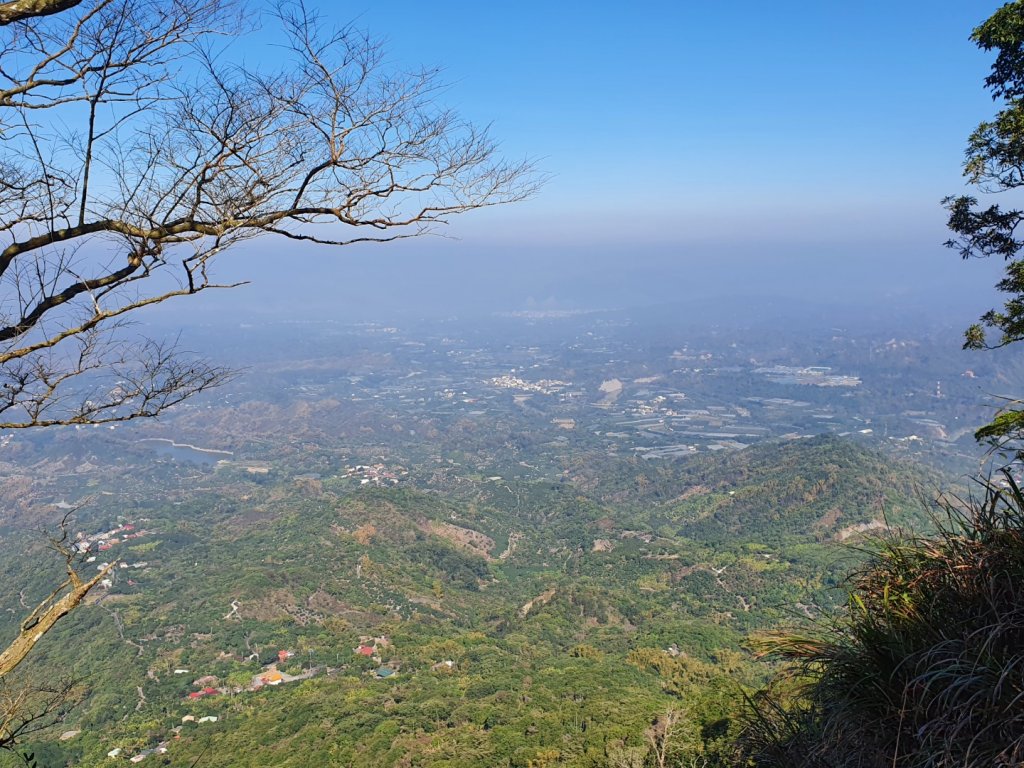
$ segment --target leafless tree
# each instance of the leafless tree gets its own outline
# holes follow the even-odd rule
[[[22,622],[17,636],[0,654],[0,680],[2,680],[24,660],[35,645],[59,620],[80,604],[86,594],[110,574],[117,561],[106,564],[91,578],[83,579],[78,570],[82,559],[73,544],[69,542],[68,527],[71,517],[70,511],[61,522],[59,537],[50,538],[50,546],[63,560],[66,573],[65,579],[45,598],[41,601]]]
[[[84,579],[80,572],[83,556],[70,539],[68,531],[73,510],[66,513],[60,523],[57,534],[49,536],[49,546],[63,562],[66,577],[22,620],[15,638],[0,653],[0,750],[11,750],[25,736],[48,727],[63,718],[68,708],[74,681],[59,676],[58,682],[38,681],[11,683],[11,673],[27,658],[34,647],[57,622],[79,605],[93,588],[107,578],[116,565],[116,561],[102,565],[93,576]]]
[[[649,755],[657,768],[667,768],[671,766],[690,768],[706,768],[707,761],[704,755],[700,754],[700,747],[692,732],[692,722],[688,721],[687,709],[669,705],[663,713],[657,716],[646,730],[644,735],[649,748]]]
[[[242,0],[13,0],[0,3],[0,429],[117,422],[152,416],[226,379],[231,372],[186,354],[174,343],[138,337],[133,321],[145,307],[227,286],[215,278],[215,257],[247,240],[265,236],[330,246],[392,241],[428,233],[458,213],[523,199],[535,191],[538,179],[528,162],[504,162],[487,132],[436,105],[440,87],[436,70],[390,72],[379,44],[353,27],[334,30],[299,0],[284,0],[268,10],[241,6]],[[16,640],[0,654],[0,682],[24,659],[36,642],[104,577],[79,578],[71,550],[63,549],[68,578],[30,614]],[[246,66],[234,41],[254,30],[259,17],[275,35],[274,71]],[[296,269],[282,258],[281,270]]]
[[[0,680],[0,751],[13,751],[17,744],[33,734],[51,728],[66,716],[74,699],[74,686],[71,680],[65,678],[51,684],[28,686],[11,686],[4,680]]]
[[[334,31],[300,2],[283,1],[269,13],[286,59],[277,72],[258,71],[232,60],[231,39],[246,32],[236,0],[85,0],[62,12],[68,1],[21,0],[0,5],[0,19],[15,18],[0,27],[0,216],[0,276],[0,428],[111,422],[147,417],[224,380],[227,371],[181,354],[176,345],[135,339],[124,324],[143,307],[224,286],[211,270],[216,256],[242,242],[262,235],[333,246],[390,241],[421,235],[461,212],[525,198],[535,190],[536,178],[528,164],[501,161],[488,134],[436,105],[437,71],[387,72],[379,44],[352,27]],[[17,19],[17,6],[58,7],[54,14]]]
[[[645,736],[653,754],[657,768],[665,768],[670,748],[672,747],[677,728],[682,718],[682,712],[674,707],[668,707],[664,713],[655,718],[651,725],[645,732]]]

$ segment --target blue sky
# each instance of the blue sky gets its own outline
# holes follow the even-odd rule
[[[350,3],[323,13],[339,22],[351,21],[384,39],[390,61],[398,68],[439,65],[449,86],[438,98],[477,123],[489,123],[509,157],[534,157],[552,180],[532,202],[472,214],[449,228],[457,240],[430,238],[336,257],[313,254],[318,279],[354,285],[341,302],[366,301],[366,290],[386,274],[390,290],[373,301],[400,304],[426,284],[443,304],[501,287],[480,305],[513,308],[538,299],[566,306],[664,301],[691,291],[720,290],[725,280],[742,283],[738,290],[833,295],[845,301],[898,299],[908,292],[955,293],[972,305],[991,300],[996,265],[965,265],[940,246],[946,235],[939,199],[962,189],[959,165],[967,134],[994,109],[981,84],[992,58],[969,42],[970,31],[1001,4],[992,2],[683,2],[611,3]],[[254,245],[248,267],[281,251],[279,243]]]
[[[499,213],[499,218],[529,216],[558,219],[562,213],[666,216],[687,223],[691,215],[732,218],[736,213],[793,215],[798,230],[806,226],[800,211],[843,218],[866,209],[927,209],[959,182],[957,166],[966,134],[992,107],[980,84],[989,60],[967,40],[970,29],[999,5],[995,3],[933,2],[646,3],[630,7],[609,3],[444,3],[432,4],[392,3],[358,9],[357,22],[384,35],[397,63],[440,63],[452,84],[447,100],[473,119],[492,122],[509,154],[538,156],[555,178],[531,209]]]

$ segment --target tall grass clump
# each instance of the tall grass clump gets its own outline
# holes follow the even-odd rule
[[[980,493],[966,499],[942,502],[937,532],[929,537],[889,532],[866,564],[851,577],[849,602],[843,612],[802,632],[786,632],[763,638],[761,651],[784,661],[783,669],[770,686],[750,699],[746,726],[739,745],[741,763],[762,768],[862,768],[888,766],[894,768],[987,768],[1024,765],[1024,497],[1009,471],[1003,471],[1002,481],[980,480]]]

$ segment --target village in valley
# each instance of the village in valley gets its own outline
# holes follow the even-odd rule
[[[310,658],[305,667],[295,650],[279,649],[269,661],[261,662],[255,655],[248,660],[262,664],[262,669],[253,675],[247,686],[233,686],[210,674],[195,678],[191,683],[194,690],[183,696],[185,705],[209,702],[219,697],[246,695],[282,685],[311,679],[320,676],[331,676],[347,671],[350,667],[346,664],[339,667],[314,666]],[[122,747],[115,746],[107,752],[107,757],[113,759],[126,759],[132,763],[139,763],[151,756],[165,754],[173,749],[174,741],[181,738],[186,729],[220,722],[221,716],[204,707],[205,714],[188,713],[182,716],[179,724],[171,729],[171,736],[153,746],[133,752]],[[371,661],[375,667],[364,674],[376,680],[388,680],[396,677],[400,670],[400,662],[385,660],[392,645],[386,636],[361,636],[359,645],[351,650],[354,657]],[[431,671],[451,671],[455,663],[450,660],[443,660],[432,666]],[[190,676],[193,670],[177,667],[171,672],[176,676]],[[64,732],[62,738],[66,741],[78,736],[78,731]]]
[[[149,757],[166,754],[187,729],[219,722],[223,717],[211,706],[218,698],[242,696],[309,679],[351,673],[353,663],[357,672],[373,680],[383,681],[395,678],[400,674],[401,664],[387,635],[361,635],[345,662],[338,653],[334,666],[321,662],[310,652],[305,654],[293,649],[280,649],[264,658],[256,651],[245,658],[221,652],[219,659],[234,659],[235,664],[255,664],[260,668],[252,672],[245,683],[223,679],[213,674],[199,674],[190,681],[191,690],[181,696],[182,705],[189,709],[194,705],[202,705],[199,711],[190,711],[183,715],[168,737],[147,748],[135,750],[122,746],[112,746],[106,753],[108,758],[138,763]],[[133,520],[122,520],[114,527],[91,533],[77,532],[71,550],[80,561],[108,574],[99,584],[101,590],[91,597],[90,603],[102,607],[108,604],[117,605],[118,597],[127,594],[118,587],[140,588],[134,573],[152,568],[149,561],[109,560],[97,562],[100,553],[116,556],[118,547],[137,544],[141,540],[157,533],[141,525],[152,522],[145,517]],[[394,485],[406,471],[400,468],[394,469],[379,464],[351,466],[341,477],[362,479],[361,485]],[[440,660],[431,667],[432,671],[452,672],[454,661]],[[197,673],[190,668],[178,667],[171,670],[171,676],[189,678]],[[235,600],[224,620],[238,619],[240,603]],[[74,739],[81,731],[65,731],[61,737],[65,742]],[[150,679],[158,680],[152,668],[149,673]],[[64,501],[57,506],[70,507]]]

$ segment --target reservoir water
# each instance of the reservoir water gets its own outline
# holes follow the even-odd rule
[[[208,466],[215,465],[218,461],[231,458],[233,454],[228,451],[201,448],[186,444],[179,444],[169,439],[163,438],[146,438],[139,441],[147,444],[159,455],[169,457],[177,461],[181,461]]]

